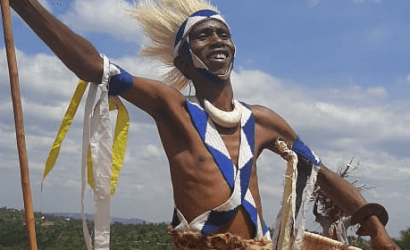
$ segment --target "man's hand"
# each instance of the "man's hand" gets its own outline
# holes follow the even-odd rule
[[[370,233],[371,239],[371,244],[372,250],[401,250],[401,249],[389,236],[383,225],[376,216],[372,216],[367,220],[366,220],[363,226],[367,229],[365,230]]]
[[[385,231],[386,230],[383,230],[384,232],[379,233],[371,238],[371,246],[373,250],[401,250],[401,248],[392,240],[390,238]]]

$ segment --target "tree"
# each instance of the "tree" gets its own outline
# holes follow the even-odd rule
[[[400,233],[400,238],[399,240],[395,240],[396,244],[397,244],[402,248],[405,250],[410,250],[410,228],[406,229],[408,230],[402,230]]]

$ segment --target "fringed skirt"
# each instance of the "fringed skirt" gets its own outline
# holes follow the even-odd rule
[[[173,250],[186,250],[199,249],[203,250],[218,249],[236,249],[259,250],[272,250],[272,244],[269,240],[264,238],[261,240],[251,239],[253,240],[245,240],[238,236],[229,233],[206,235],[205,236],[198,232],[182,232],[173,230],[171,226],[168,227],[168,233],[170,236],[173,243]]]
[[[255,239],[247,240],[243,239],[240,237],[229,233],[209,235],[204,236],[198,232],[182,232],[173,230],[171,226],[168,227],[168,233],[170,236],[173,243],[173,250],[186,250],[199,249],[203,250],[220,249],[225,249],[229,250],[234,249],[259,250],[272,250],[273,245],[268,239],[264,238],[260,240]],[[306,232],[304,234],[301,250],[362,250],[359,248],[345,245],[338,241],[330,239],[326,237]]]

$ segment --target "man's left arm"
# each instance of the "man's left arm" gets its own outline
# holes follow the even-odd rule
[[[271,110],[261,106],[253,106],[253,109],[258,127],[262,129],[257,129],[257,137],[265,139],[263,148],[279,153],[276,147],[276,140],[282,140],[286,142],[289,148],[296,152],[299,156],[304,155],[305,160],[300,162],[305,162],[305,164],[314,164],[320,167],[317,178],[317,183],[329,198],[336,204],[346,213],[353,216],[359,209],[368,204],[366,201],[353,185],[334,172],[330,170],[320,162],[319,158],[301,141],[297,135],[284,119]],[[364,219],[361,224],[366,234],[371,236],[372,249],[379,250],[398,250],[400,249],[390,238],[381,222],[377,216],[371,215]],[[287,157],[282,155],[283,158]]]
[[[322,164],[321,164],[317,179],[317,183],[327,196],[345,212],[350,215],[354,215],[361,208],[367,204],[366,200],[362,196],[355,188],[352,184],[348,182],[340,176],[335,173]],[[382,223],[376,215],[370,215],[361,222],[361,225],[364,230],[371,238],[371,243],[372,249],[378,250],[385,249],[401,249],[390,238]]]
[[[298,161],[303,164],[312,164],[319,167],[317,178],[317,183],[326,196],[338,206],[347,214],[352,216],[351,221],[355,224],[360,223],[361,227],[357,233],[361,235],[367,235],[371,237],[371,241],[372,249],[377,250],[391,250],[400,249],[390,238],[385,229],[384,226],[387,222],[388,216],[386,211],[383,206],[373,203],[368,203],[352,184],[348,182],[338,174],[328,169],[312,151],[297,137],[293,142],[292,149],[299,157],[305,159]]]

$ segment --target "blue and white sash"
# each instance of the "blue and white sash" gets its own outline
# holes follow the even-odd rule
[[[238,163],[238,167],[234,164],[225,145],[214,124],[205,111],[199,103],[196,97],[187,97],[186,102],[187,109],[191,117],[193,123],[206,147],[213,157],[226,181],[232,191],[231,197],[223,204],[199,216],[190,223],[190,228],[200,232],[205,235],[210,233],[226,225],[231,221],[242,206],[249,216],[251,221],[257,238],[260,239],[264,237],[270,238],[269,232],[266,224],[261,222],[254,199],[249,189],[249,183],[254,160],[254,153],[255,141],[254,137],[255,125],[255,119],[249,107],[242,103],[241,136]]]

